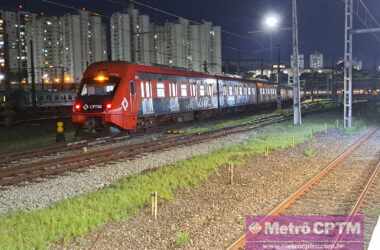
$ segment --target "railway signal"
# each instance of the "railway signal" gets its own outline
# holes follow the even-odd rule
[[[63,142],[65,141],[64,128],[64,122],[62,121],[58,121],[56,124],[56,142]]]

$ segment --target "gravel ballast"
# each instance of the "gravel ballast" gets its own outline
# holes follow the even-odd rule
[[[191,146],[173,148],[163,152],[159,152],[145,155],[135,160],[120,162],[112,162],[107,164],[107,166],[89,166],[89,169],[78,173],[67,173],[66,175],[42,180],[38,183],[27,183],[23,186],[13,186],[4,188],[0,190],[0,214],[2,214],[18,210],[29,210],[46,207],[60,200],[96,191],[111,184],[121,178],[147,170],[152,169],[196,156],[209,153],[222,148],[242,143],[247,140],[267,131],[270,127],[260,129],[238,134],[231,135]]]
[[[181,190],[177,192],[176,199],[171,202],[160,202],[159,207],[159,216],[157,222],[152,219],[149,208],[144,209],[135,217],[129,220],[117,223],[110,223],[83,238],[78,239],[67,246],[55,245],[59,249],[119,249],[223,249],[239,237],[243,230],[244,219],[245,215],[261,215],[267,213],[277,204],[323,168],[359,136],[346,136],[332,129],[328,135],[319,134],[315,139],[291,149],[274,151],[268,157],[260,156],[254,157],[248,162],[247,166],[235,168],[235,180],[233,185],[229,185],[229,173],[227,168],[222,168],[212,175],[207,182],[192,190]],[[180,232],[187,232],[190,240],[183,246],[176,245],[176,236]],[[312,149],[316,155],[310,156],[305,155],[305,149]]]

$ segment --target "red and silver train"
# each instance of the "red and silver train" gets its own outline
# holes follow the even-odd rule
[[[270,105],[276,103],[276,85],[269,83],[229,77],[211,75],[203,73],[174,69],[174,68],[138,65],[125,62],[99,62],[89,66],[84,74],[78,95],[73,106],[72,120],[75,125],[92,127],[97,125],[108,126],[116,126],[120,129],[132,131],[140,126],[144,127],[164,117],[173,117],[177,120],[190,120],[196,114],[204,112],[221,111],[249,106],[256,107],[260,105]],[[288,87],[281,87],[281,97],[283,102],[289,102],[292,98],[292,90]]]

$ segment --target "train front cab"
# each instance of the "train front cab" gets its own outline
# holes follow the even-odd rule
[[[137,122],[137,112],[138,108],[136,96],[136,84],[132,77],[128,74],[129,70],[121,65],[104,64],[92,66],[88,69],[84,75],[77,98],[73,107],[72,122],[80,126],[89,128],[113,126],[126,130],[135,130]]]

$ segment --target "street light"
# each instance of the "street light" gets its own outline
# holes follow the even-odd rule
[[[280,23],[280,19],[279,16],[273,13],[271,13],[266,15],[263,21],[263,25],[265,30],[272,31],[278,28]]]
[[[270,61],[272,64],[273,60],[273,33],[274,31],[278,31],[280,28],[281,19],[279,15],[275,13],[267,13],[264,17],[262,23],[262,28],[264,32],[269,32],[270,34]]]
[[[273,32],[279,30],[280,22],[281,21],[279,15],[278,15],[274,13],[269,13],[264,17],[263,22],[263,26],[264,30],[270,32],[270,58],[271,64],[273,61]],[[276,93],[277,97],[277,108],[281,109],[282,107],[281,99],[280,86],[280,63],[281,65],[280,59],[281,61],[280,54],[281,56],[280,43],[278,46],[278,53],[277,74],[277,89]]]

